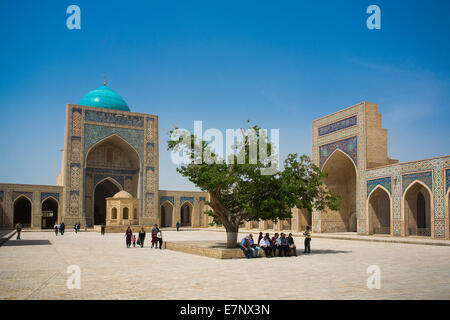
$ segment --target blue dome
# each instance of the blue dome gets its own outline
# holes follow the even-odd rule
[[[105,85],[89,92],[79,101],[79,105],[102,108],[109,109],[119,110],[124,111],[130,111],[129,107],[122,97],[112,90]]]

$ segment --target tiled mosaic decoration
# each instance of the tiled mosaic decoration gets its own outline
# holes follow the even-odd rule
[[[194,197],[180,197],[180,204],[182,204],[187,201],[191,203],[193,206],[194,204]]]
[[[174,204],[174,197],[172,196],[161,196],[160,199],[160,205],[162,205],[165,201],[169,201],[173,206]]]
[[[123,125],[137,127],[144,127],[144,118],[137,116],[125,115],[117,113],[105,112],[100,111],[86,110],[85,113],[85,121],[99,122],[119,125]]]
[[[368,198],[373,189],[379,185],[383,186],[384,187],[391,193],[391,177],[385,177],[383,178],[382,178],[370,180],[367,181],[367,196]]]
[[[59,202],[60,198],[59,200],[59,193],[41,193],[41,202],[45,200],[45,199],[49,197],[53,197],[55,199]]]
[[[356,166],[358,166],[357,155],[357,137],[353,137],[335,142],[328,144],[319,146],[320,158],[320,168],[322,168],[327,159],[331,156],[333,152],[337,149],[344,151],[352,159]]]
[[[340,130],[353,126],[357,124],[357,118],[356,116],[352,116],[352,117],[345,119],[339,121],[319,128],[318,131],[318,135],[320,136],[324,135]]]
[[[402,177],[402,192],[403,194],[410,184],[417,180],[418,180],[426,184],[430,189],[431,190],[433,190],[432,183],[432,172],[421,172],[419,173],[410,174],[404,175]]]

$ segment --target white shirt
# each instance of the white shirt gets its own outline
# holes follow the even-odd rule
[[[265,238],[262,238],[259,243],[259,246],[262,247],[268,247],[270,246],[270,242],[269,241],[264,239]]]

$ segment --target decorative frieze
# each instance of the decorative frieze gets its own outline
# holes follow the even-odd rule
[[[113,124],[118,125],[122,125],[136,127],[144,127],[144,118],[137,116],[125,115],[120,113],[102,112],[103,111],[85,110],[85,121],[98,122]]]

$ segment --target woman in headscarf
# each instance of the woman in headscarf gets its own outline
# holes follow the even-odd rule
[[[131,245],[131,243],[132,231],[130,226],[127,227],[129,228],[127,228],[125,236],[126,236],[126,245],[128,249]]]
[[[144,245],[144,242],[146,234],[144,227],[141,227],[141,230],[139,232],[138,239],[138,243],[141,247],[141,249]]]

